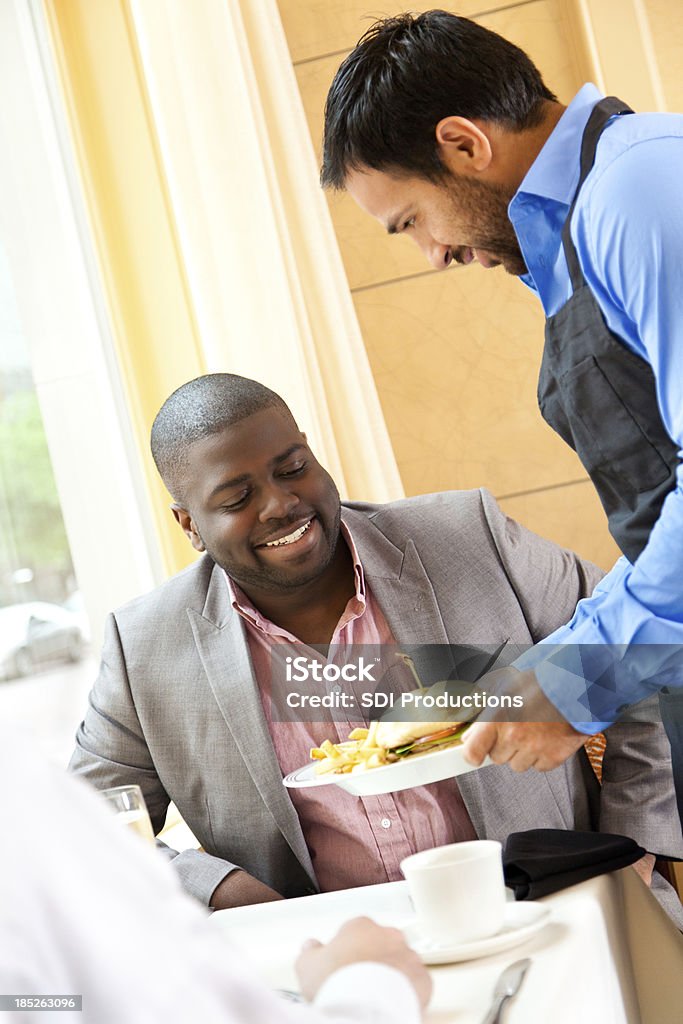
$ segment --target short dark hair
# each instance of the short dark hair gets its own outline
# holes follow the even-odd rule
[[[348,173],[365,167],[402,174],[411,173],[438,182],[448,174],[438,154],[434,130],[440,119],[452,115],[497,122],[516,132],[536,125],[542,120],[544,101],[557,99],[546,87],[537,68],[521,49],[477,23],[440,10],[434,10],[415,16],[407,13],[374,23],[339,67],[326,99],[321,185],[342,190]]]
[[[190,448],[197,441],[220,431],[266,408],[279,407],[291,416],[291,412],[282,397],[257,381],[230,373],[215,373],[198,377],[184,384],[169,396],[155,418],[151,431],[151,451],[158,470],[168,490],[177,501],[184,502],[188,498],[183,492],[182,481],[183,471],[188,465]]]

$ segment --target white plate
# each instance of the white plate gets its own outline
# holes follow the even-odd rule
[[[435,965],[465,961],[499,953],[522,943],[539,931],[548,921],[550,908],[534,902],[506,903],[503,928],[495,935],[479,940],[447,946],[437,944],[421,935],[418,925],[414,922],[403,928],[407,943],[418,953],[424,964]]]
[[[289,774],[282,781],[287,788],[305,788],[333,784],[356,796],[369,796],[404,790],[464,774],[475,769],[465,761],[462,745],[432,752],[408,757],[396,763],[353,773],[316,775],[314,761]],[[487,757],[482,767],[492,763]]]

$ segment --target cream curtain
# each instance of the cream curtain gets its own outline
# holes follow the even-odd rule
[[[208,369],[238,372],[263,381],[285,397],[345,496],[383,501],[403,495],[402,487],[323,196],[318,185],[316,163],[275,0],[200,0],[129,0],[130,22],[138,51],[151,131],[155,137],[172,218]]]

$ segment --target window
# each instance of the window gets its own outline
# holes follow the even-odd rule
[[[89,620],[92,625],[92,647],[97,653],[106,611],[155,584],[161,574],[140,471],[130,440],[129,418],[108,333],[107,319],[68,138],[62,124],[62,101],[53,81],[48,48],[42,44],[39,5],[0,3],[0,419],[0,606],[21,609],[0,621],[0,637],[22,644],[0,674],[0,707],[2,718],[28,727],[55,759],[63,762],[68,757],[96,667],[86,658]]]

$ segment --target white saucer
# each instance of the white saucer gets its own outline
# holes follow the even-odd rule
[[[498,933],[483,939],[450,945],[440,945],[421,935],[418,925],[414,922],[403,928],[407,943],[419,954],[423,964],[434,965],[459,962],[495,954],[511,948],[525,941],[541,929],[547,922],[551,909],[536,902],[513,902],[506,904],[503,928]]]

